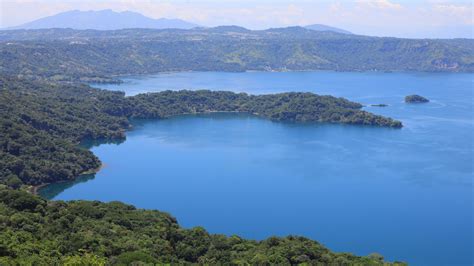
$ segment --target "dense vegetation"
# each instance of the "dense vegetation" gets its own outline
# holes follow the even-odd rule
[[[118,202],[102,203],[95,201],[46,201],[38,197],[22,191],[8,189],[0,186],[0,265],[102,265],[106,264],[129,265],[133,262],[182,264],[186,263],[217,264],[298,264],[302,263],[344,265],[384,265],[383,257],[377,254],[373,254],[367,257],[360,257],[345,253],[334,253],[316,242],[302,237],[290,236],[284,238],[272,237],[262,241],[245,240],[237,236],[212,235],[200,227],[185,230],[178,225],[176,219],[165,213],[152,210],[143,210]]]
[[[344,99],[307,93],[287,93],[255,96],[242,93],[202,91],[170,91],[137,95],[133,97],[125,97],[124,93],[95,89],[86,85],[66,84],[22,80],[15,78],[0,78],[0,182],[14,188],[20,187],[24,184],[37,185],[71,179],[86,171],[92,170],[100,166],[99,160],[89,151],[76,145],[81,141],[93,139],[106,140],[123,139],[125,130],[130,128],[129,118],[165,118],[175,115],[191,113],[222,111],[237,112],[247,112],[278,121],[343,123],[401,128],[401,122],[359,110],[362,105]]]
[[[345,99],[328,96],[320,96],[313,93],[285,93],[266,95],[248,95],[244,93],[237,94],[232,92],[200,90],[202,91],[166,91],[158,93],[143,94],[127,98],[132,108],[129,116],[143,118],[160,118],[187,113],[194,113],[220,111],[237,112],[246,112],[277,121],[306,122],[321,122],[381,126],[397,128],[403,127],[401,122],[364,111],[358,110],[363,107],[358,103],[351,102]]]
[[[101,166],[100,162],[90,151],[78,147],[77,144],[80,140],[88,138],[124,138],[124,129],[128,127],[128,120],[123,117],[110,115],[104,111],[107,102],[101,98],[123,98],[123,94],[111,92],[103,92],[83,86],[44,84],[22,81],[15,79],[0,79],[0,181],[14,187],[18,187],[24,184],[36,185],[74,178],[81,173]]]
[[[474,40],[468,39],[441,40],[382,38],[314,31],[298,27],[252,31],[237,27],[218,27],[208,29],[172,30],[130,29],[126,30],[106,31],[59,29],[0,31],[0,73],[8,75],[18,75],[34,78],[48,78],[54,80],[75,80],[105,82],[116,81],[114,75],[156,73],[163,71],[192,71],[299,70],[377,71],[423,71],[470,72],[474,71]]]
[[[409,95],[405,97],[405,102],[408,103],[425,103],[430,101],[426,98],[422,96],[418,95]]]

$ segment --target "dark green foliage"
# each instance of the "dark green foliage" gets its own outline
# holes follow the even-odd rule
[[[405,102],[408,103],[426,103],[430,101],[426,98],[419,95],[409,95],[405,97]]]
[[[246,112],[277,121],[304,122],[319,122],[382,126],[398,128],[402,126],[401,122],[359,110],[363,105],[340,98],[329,96],[320,96],[313,93],[284,93],[268,95],[248,95],[244,93],[237,94],[232,92],[200,90],[202,91],[168,91],[143,94],[128,98],[130,103],[133,107],[131,116],[142,118],[161,118],[186,113],[196,113],[221,111],[234,112]]]
[[[88,170],[100,167],[100,161],[88,150],[76,146],[79,141],[85,139],[108,138],[123,138],[125,129],[129,127],[128,120],[124,117],[112,115],[116,111],[114,105],[116,100],[124,100],[123,94],[92,89],[86,86],[58,85],[50,83],[43,83],[29,82],[13,79],[1,78],[0,83],[0,183],[4,183],[13,188],[19,187],[22,183],[35,185],[71,179]]]
[[[45,205],[44,201],[39,198],[28,193],[23,192],[18,190],[13,190],[7,189],[0,187],[0,202],[1,202],[7,205],[11,208],[20,211],[28,210],[31,211],[35,210],[39,206],[44,207]]]
[[[8,113],[8,117],[17,117],[26,124],[55,136],[77,142],[83,139],[114,138],[124,137],[124,129],[129,127],[128,120],[122,116],[126,111],[122,110],[124,103],[124,93],[93,89],[85,85],[60,84],[51,82],[33,82],[11,78],[0,78],[0,108]]]
[[[17,181],[27,184],[36,185],[63,180],[71,179],[83,172],[101,166],[99,161],[90,151],[77,147],[73,142],[54,137],[41,130],[35,128],[16,118],[13,120],[0,116],[0,181],[13,188],[17,188],[22,184]]]
[[[289,236],[284,238],[274,237],[261,241],[246,240],[236,236],[213,235],[200,228],[184,229],[180,227],[175,219],[168,214],[156,211],[137,209],[132,206],[117,202],[104,203],[92,201],[73,201],[69,202],[47,201],[28,193],[4,188],[0,188],[0,265],[62,265],[68,263],[72,265],[102,265],[106,263],[116,265],[130,265],[134,263],[171,263],[175,264],[196,263],[217,265],[224,264],[296,264],[300,263],[334,265],[388,265],[380,255],[361,257],[343,253],[335,253],[316,242],[302,237]]]
[[[111,31],[77,30],[60,29],[0,31],[0,73],[8,75],[19,75],[32,78],[69,81],[74,80],[101,82],[117,81],[115,75],[155,73],[165,71],[197,71],[294,70],[317,70],[321,69],[343,71],[423,71],[468,72],[474,71],[474,40],[468,39],[442,40],[383,38],[314,31],[298,27],[260,31],[250,31],[229,27],[211,28],[212,29],[170,30],[130,29]]]

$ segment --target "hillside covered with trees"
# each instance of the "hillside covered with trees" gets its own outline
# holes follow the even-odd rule
[[[284,238],[272,237],[262,241],[247,240],[240,237],[209,234],[204,228],[198,227],[187,229],[180,227],[175,218],[166,213],[153,210],[143,210],[118,202],[103,203],[94,201],[47,201],[23,191],[13,190],[0,186],[0,265],[131,265],[131,263],[160,264],[166,263],[179,264],[189,264],[193,263],[219,265],[225,264],[284,265],[294,264],[369,265],[406,265],[402,263],[384,263],[382,255],[377,254],[361,257],[346,253],[334,253],[317,242],[303,237],[289,236]]]
[[[474,72],[474,39],[435,40],[417,39],[383,38],[315,31],[299,27],[281,28],[258,31],[253,31],[233,26],[223,26],[209,29],[173,30],[132,29],[108,31],[57,29],[0,31],[0,73],[7,75],[20,75],[24,77],[69,81],[74,80],[104,82],[118,81],[115,75],[148,74],[166,71],[246,71],[250,70],[271,71],[302,70],[371,71],[423,71],[446,72]]]

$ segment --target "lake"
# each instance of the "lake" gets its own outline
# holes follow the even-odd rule
[[[388,107],[364,107],[368,111],[392,117],[403,122],[404,128],[398,129],[343,125],[279,123],[244,114],[223,113],[180,116],[164,120],[134,121],[134,129],[127,133],[127,141],[117,144],[103,144],[90,148],[106,165],[97,175],[84,176],[73,182],[50,185],[39,191],[43,196],[60,200],[82,199],[107,201],[118,200],[144,208],[156,209],[172,213],[183,227],[204,226],[210,233],[235,234],[254,239],[262,239],[273,235],[284,236],[290,234],[302,235],[318,241],[334,251],[366,255],[373,252],[381,253],[387,260],[402,260],[414,265],[472,265],[473,261],[473,195],[473,74],[293,72],[276,73],[254,72],[241,73],[190,72],[124,78],[125,83],[118,85],[95,85],[102,88],[125,91],[127,95],[167,89],[217,89],[258,94],[288,91],[307,91],[344,97],[367,105],[383,103]],[[417,93],[432,100],[426,104],[404,104],[403,96]]]

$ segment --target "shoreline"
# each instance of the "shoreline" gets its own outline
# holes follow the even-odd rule
[[[209,70],[173,70],[152,72],[142,73],[137,73],[115,74],[108,76],[114,78],[132,78],[137,77],[152,76],[164,74],[189,73],[211,72],[234,73],[292,73],[319,72],[352,73],[385,73],[389,74],[394,73],[404,73],[408,74],[415,73],[441,73],[452,74],[450,73],[470,74],[474,73],[474,72],[450,71],[442,71],[416,70],[418,71],[396,69],[392,70],[372,69],[348,69],[319,68],[315,69],[252,69],[248,69],[237,71]]]
[[[304,69],[296,70],[288,69],[282,70],[278,69],[272,70],[256,69],[258,70],[249,69],[239,71],[227,71],[211,70],[207,71],[197,70],[181,70],[161,71],[150,73],[117,74],[107,76],[112,80],[101,82],[96,82],[78,81],[95,88],[94,85],[120,85],[125,83],[124,79],[136,79],[147,78],[164,74],[189,73],[211,72],[234,73],[297,73],[320,72],[349,73],[363,73],[370,74],[374,73],[395,74],[415,74],[419,73],[424,74],[471,74],[474,72],[454,71],[432,71],[424,70],[413,71],[407,70],[389,70],[367,69],[354,69],[350,70],[340,69]]]
[[[170,116],[147,118],[131,118],[132,120],[130,124],[130,127],[124,130],[124,133],[128,131],[134,130],[133,119],[140,120],[155,120],[168,119],[181,116],[206,114],[221,113],[225,113],[248,114],[249,116],[253,116],[275,122],[306,123],[325,123],[329,124],[352,125],[361,125],[352,123],[337,121],[339,122],[323,121],[293,121],[277,120],[267,117],[261,115],[260,113],[244,111],[227,111],[209,110],[199,112],[190,112],[168,115]],[[47,185],[65,182],[73,181],[82,175],[96,174],[103,168],[107,165],[101,162],[97,168],[90,169],[83,172],[76,176],[71,179],[58,181],[58,182],[43,183],[38,185],[34,185],[30,186],[27,190],[34,195],[39,195],[39,190]],[[404,126],[396,127],[392,126],[372,125],[362,125],[365,126],[370,126],[392,128],[401,128]],[[81,142],[78,142],[77,145],[80,145]]]
[[[101,162],[100,166],[99,167],[84,171],[72,179],[59,181],[58,182],[44,183],[37,185],[32,186],[27,190],[34,195],[40,196],[38,193],[38,191],[42,188],[52,184],[54,184],[72,181],[76,180],[79,177],[83,175],[97,174],[95,173],[97,173],[105,167],[107,165]]]

